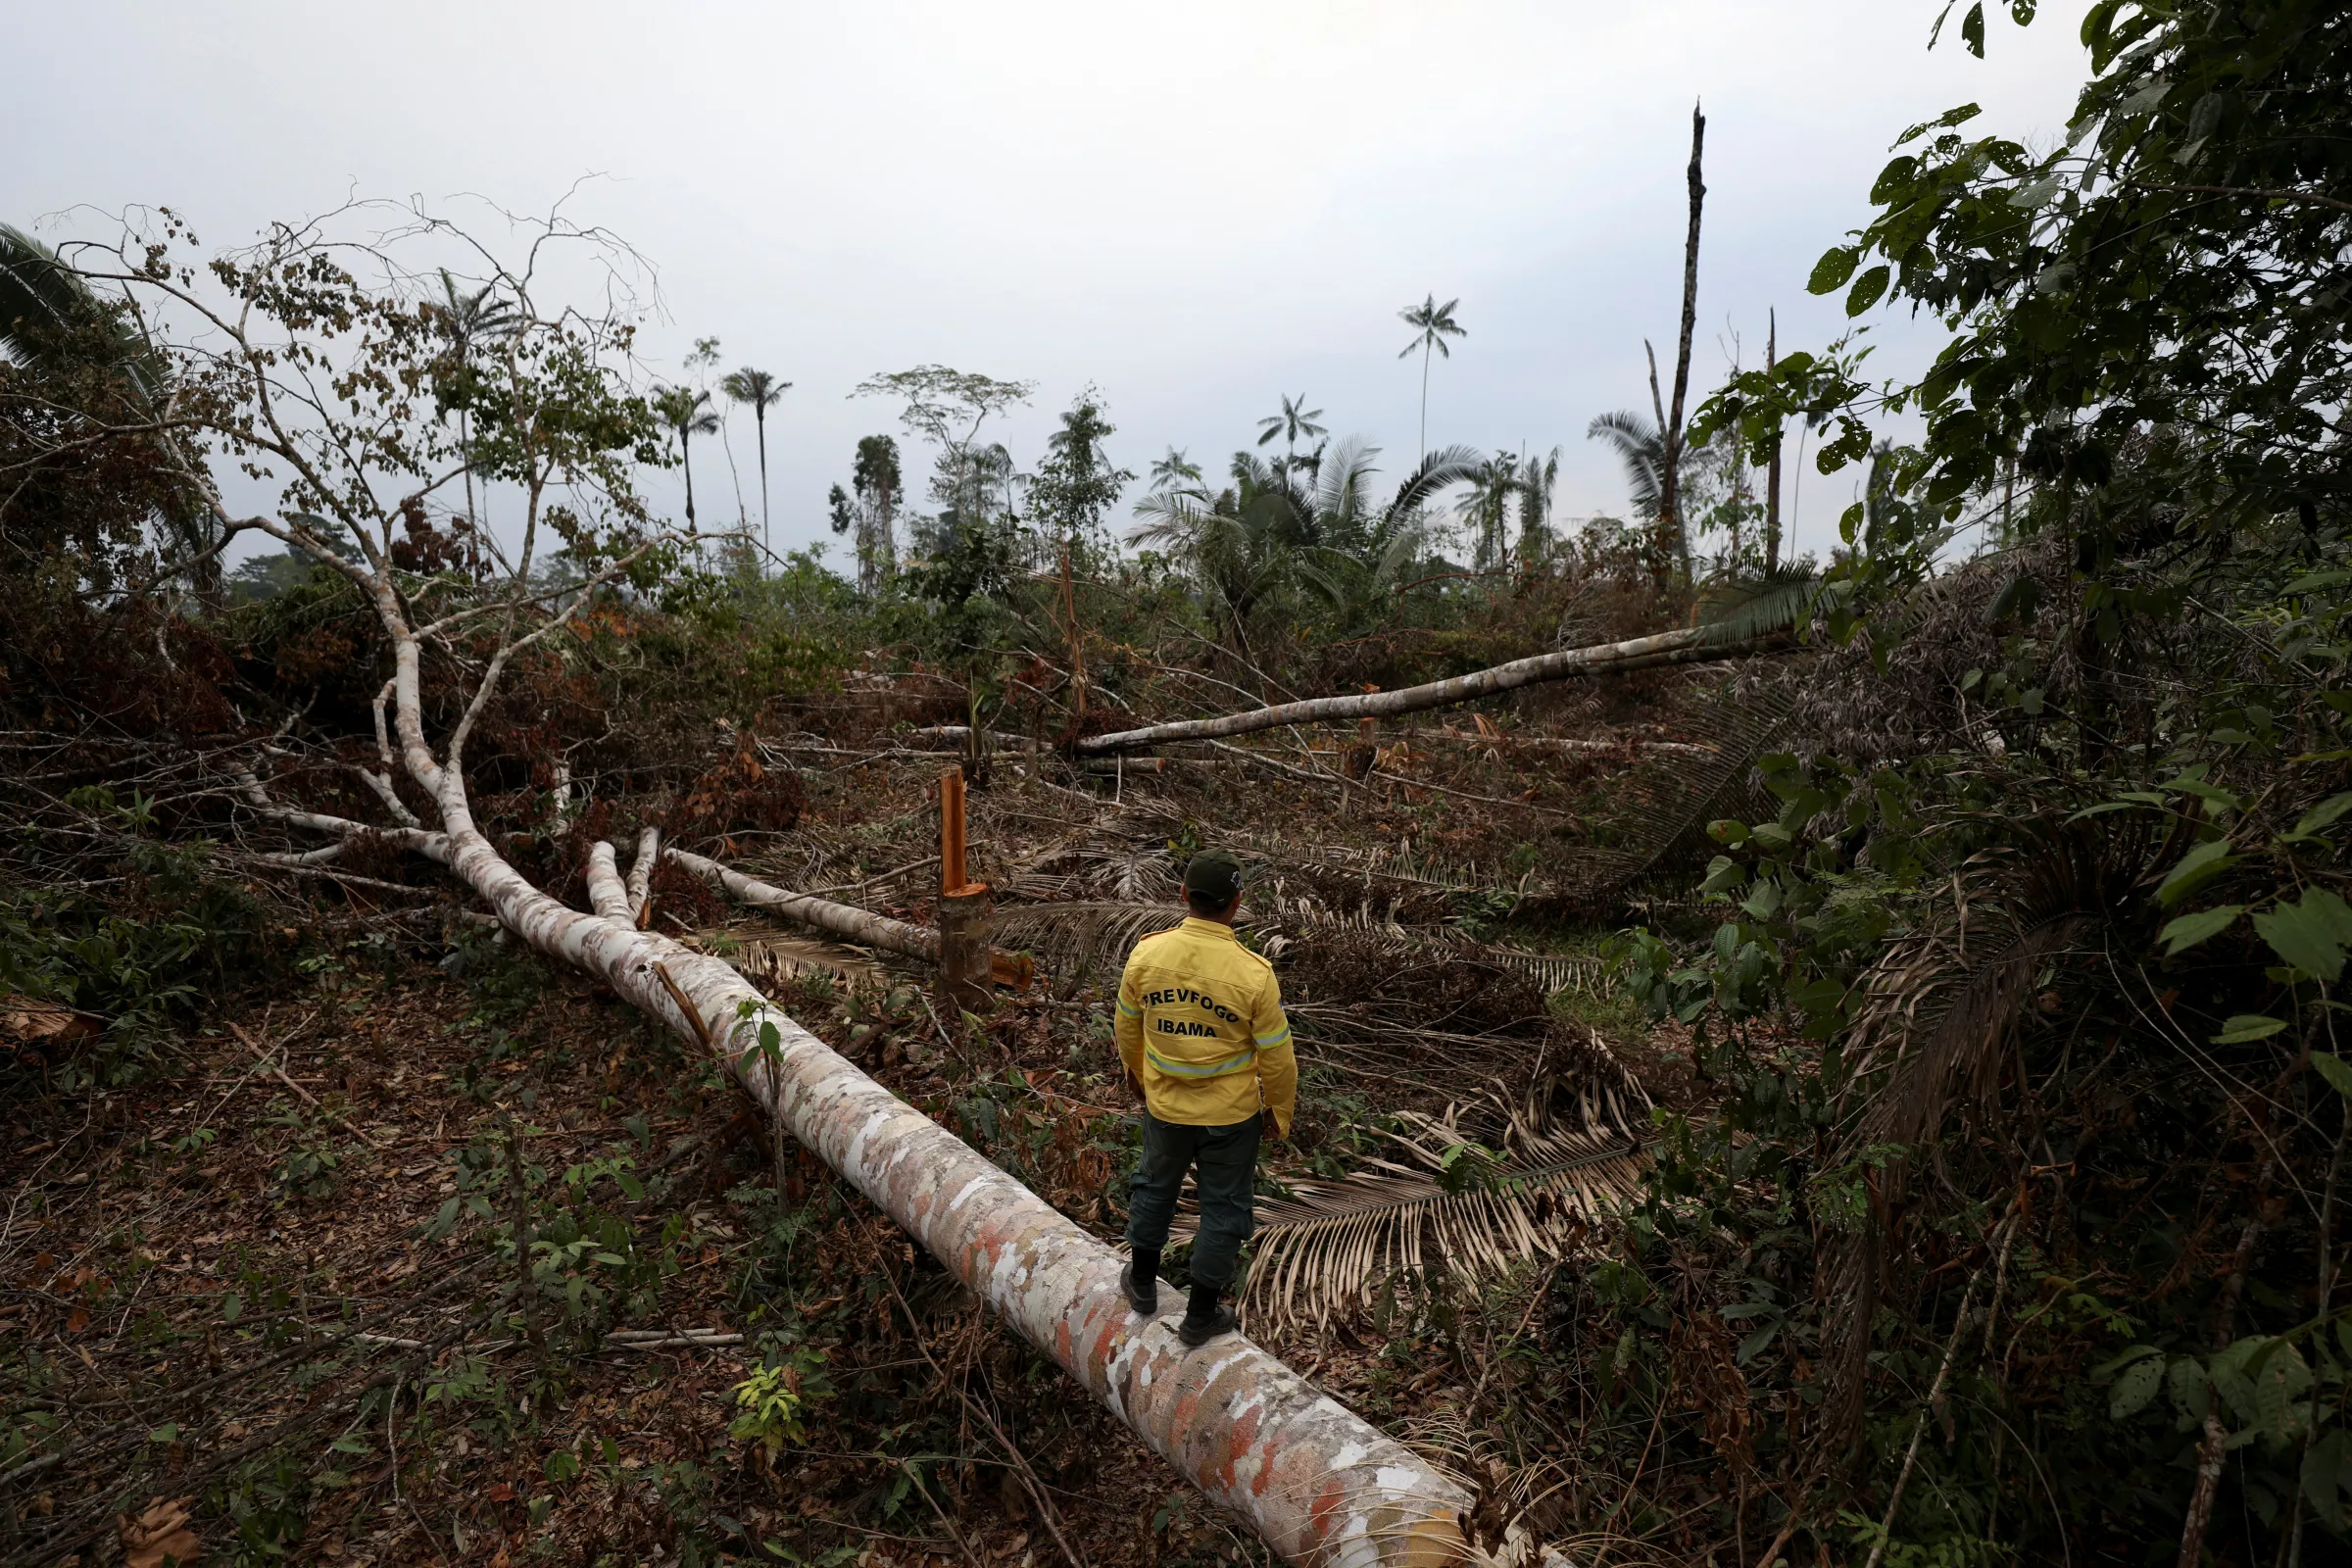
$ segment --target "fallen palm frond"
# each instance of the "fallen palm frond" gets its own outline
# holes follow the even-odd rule
[[[1178,926],[1187,915],[1182,905],[1166,902],[1074,901],[1063,903],[1002,906],[994,912],[992,942],[1000,951],[1031,954],[1043,968],[1058,976],[1077,978],[1115,970],[1140,939]]]
[[[1333,1183],[1293,1183],[1291,1198],[1258,1202],[1256,1236],[1239,1307],[1250,1319],[1281,1329],[1373,1307],[1383,1292],[1440,1271],[1474,1287],[1529,1260],[1566,1257],[1584,1233],[1637,1190],[1643,1156],[1632,1110],[1646,1098],[1595,1039],[1584,1065],[1570,1074],[1538,1074],[1525,1095],[1511,1101],[1497,1091],[1437,1118],[1402,1113],[1408,1132],[1392,1135],[1403,1163],[1377,1159],[1376,1168]],[[1481,1117],[1498,1127],[1494,1153],[1462,1130]],[[1189,1237],[1196,1219],[1185,1216],[1172,1239]]]
[[[1616,791],[1631,838],[1623,849],[1592,854],[1585,865],[1587,898],[1598,902],[1657,883],[1684,892],[1682,876],[1711,846],[1707,824],[1724,816],[1750,819],[1766,811],[1768,800],[1753,782],[1756,764],[1787,729],[1794,699],[1791,687],[1782,684],[1720,700],[1704,728],[1715,740],[1715,753],[1703,759],[1679,760],[1673,767],[1650,767],[1637,771]]]
[[[2026,826],[2025,844],[1974,856],[1952,879],[1953,911],[1949,922],[1895,938],[1869,974],[1853,1029],[1838,1161],[1850,1171],[1883,1159],[1876,1195],[1883,1205],[1898,1205],[1906,1199],[1913,1152],[1933,1148],[1951,1110],[1980,1121],[1992,1110],[2008,1055],[2006,1046],[2045,964],[2055,963],[2129,907],[2135,888],[2162,858],[2158,836],[2150,826],[2108,818]],[[1850,1433],[1860,1419],[1870,1323],[1887,1284],[1887,1239],[1875,1219],[1831,1238],[1818,1288],[1831,1305],[1823,1364],[1823,1418],[1831,1434]]]
[[[1604,974],[1603,961],[1591,956],[1551,955],[1481,942],[1452,929],[1410,926],[1372,914],[1369,909],[1336,910],[1309,897],[1284,898],[1278,883],[1273,897],[1261,902],[1272,906],[1260,914],[1261,948],[1271,956],[1278,956],[1288,946],[1307,942],[1349,941],[1402,961],[1449,960],[1490,964],[1527,976],[1547,995],[1566,988],[1592,992]]]
[[[695,945],[704,951],[725,958],[747,976],[781,985],[814,974],[824,974],[853,989],[878,988],[886,983],[886,973],[878,963],[844,947],[767,928],[731,928],[699,932]]]

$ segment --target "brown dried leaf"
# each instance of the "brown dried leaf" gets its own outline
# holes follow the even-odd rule
[[[166,1563],[191,1564],[203,1554],[200,1540],[188,1523],[191,1497],[157,1499],[137,1518],[122,1515],[117,1522],[128,1568],[163,1568]]]

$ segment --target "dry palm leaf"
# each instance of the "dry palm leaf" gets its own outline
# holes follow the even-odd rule
[[[1891,940],[1868,977],[1854,1026],[1838,1165],[1853,1169],[1871,1151],[1889,1151],[1874,1194],[1880,1205],[1899,1205],[1905,1197],[1912,1151],[1935,1151],[1946,1117],[1956,1104],[1968,1118],[1984,1118],[1995,1104],[2007,1045],[2042,966],[2073,951],[2131,905],[2134,889],[2165,857],[2149,827],[2105,819],[2025,824],[2018,843],[1980,853],[1954,873],[1949,921]],[[1859,1422],[1873,1317],[1886,1277],[1886,1236],[1877,1220],[1834,1235],[1817,1287],[1828,1303],[1823,1413],[1828,1432],[1838,1442]]]
[[[1647,1101],[1596,1041],[1588,1066],[1573,1076],[1540,1074],[1515,1102],[1494,1091],[1474,1106],[1455,1105],[1437,1119],[1404,1114],[1410,1132],[1394,1136],[1404,1164],[1376,1159],[1379,1168],[1331,1183],[1294,1183],[1290,1199],[1262,1201],[1240,1310],[1276,1330],[1372,1307],[1379,1294],[1399,1279],[1424,1277],[1437,1268],[1474,1286],[1529,1261],[1568,1256],[1580,1235],[1635,1191],[1642,1164],[1642,1147],[1626,1112]],[[1485,1159],[1460,1128],[1466,1116],[1496,1123],[1499,1158],[1475,1180],[1457,1184],[1443,1179],[1450,1159]],[[1170,1239],[1188,1239],[1198,1218],[1182,1215]]]
[[[1361,880],[1368,896],[1375,885],[1435,893],[1530,897],[1547,891],[1533,871],[1514,877],[1497,867],[1483,866],[1475,862],[1446,861],[1432,854],[1417,854],[1409,838],[1396,845],[1380,845],[1361,850],[1326,845],[1301,845],[1274,833],[1243,836],[1240,845],[1250,857],[1274,865]]]
[[[1694,729],[1709,736],[1716,749],[1713,756],[1635,768],[1612,792],[1625,813],[1631,841],[1623,850],[1589,851],[1580,857],[1586,898],[1597,901],[1620,897],[1632,890],[1655,891],[1661,883],[1675,893],[1683,892],[1681,873],[1713,846],[1705,831],[1711,821],[1732,815],[1747,819],[1763,811],[1765,800],[1753,779],[1755,764],[1787,729],[1794,703],[1793,688],[1784,685],[1754,689],[1723,698]]]
[[[1592,993],[1606,971],[1602,960],[1591,956],[1551,955],[1479,942],[1447,927],[1407,926],[1391,917],[1376,916],[1367,909],[1338,911],[1310,897],[1286,897],[1278,883],[1257,918],[1264,935],[1261,947],[1271,956],[1278,956],[1286,946],[1300,942],[1343,940],[1365,943],[1400,960],[1445,958],[1493,964],[1524,973],[1548,994],[1567,988]]]
[[[826,975],[850,989],[880,988],[888,982],[882,965],[855,949],[766,927],[730,927],[698,934],[695,946],[724,956],[750,979],[784,984],[814,974]]]

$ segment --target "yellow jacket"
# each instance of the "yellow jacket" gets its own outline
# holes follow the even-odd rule
[[[1230,926],[1192,916],[1176,928],[1139,941],[1126,963],[1118,994],[1114,1034],[1126,1070],[1142,1084],[1151,1114],[1166,1123],[1222,1127],[1246,1121],[1262,1108],[1272,1111],[1279,1134],[1288,1137],[1295,1105],[1297,1070],[1291,1036],[1271,963],[1240,944]]]

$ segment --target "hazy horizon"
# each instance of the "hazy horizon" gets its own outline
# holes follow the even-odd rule
[[[1333,431],[1380,444],[1392,479],[1413,464],[1422,372],[1397,311],[1434,292],[1470,331],[1430,375],[1429,444],[1562,453],[1559,515],[1624,511],[1624,487],[1611,456],[1583,435],[1594,414],[1648,405],[1644,336],[1669,375],[1679,302],[1690,107],[1706,104],[1708,182],[1692,397],[1721,377],[1735,343],[1753,365],[1777,307],[1782,349],[1818,347],[1846,324],[1838,303],[1803,293],[1814,259],[1868,214],[1867,188],[1903,126],[1972,99],[2005,134],[2046,138],[2062,124],[2085,71],[2074,4],[2022,30],[1995,20],[1986,61],[1927,41],[1936,5],[1676,3],[1592,18],[1530,5],[1205,7],[1167,17],[1041,3],[964,9],[909,0],[839,14],[710,5],[653,21],[616,6],[371,6],[77,7],[20,19],[17,84],[0,116],[14,145],[45,152],[0,175],[0,216],[57,241],[129,205],[172,205],[217,247],[359,195],[443,203],[469,192],[518,211],[542,210],[577,182],[567,212],[615,230],[659,268],[662,314],[643,334],[646,359],[666,374],[697,337],[795,384],[768,423],[776,549],[831,541],[823,504],[863,433],[899,432],[893,406],[848,396],[867,376],[932,361],[1040,386],[995,432],[1031,468],[1057,415],[1090,382],[1108,404],[1114,460],[1139,472],[1171,444],[1215,473],[1286,394],[1304,393]],[[1823,550],[1853,484],[1846,474],[1805,482],[1791,548]],[[1938,330],[1898,318],[1877,331],[1881,373],[1923,364]],[[752,520],[760,515],[751,419],[733,410],[732,447]],[[716,442],[696,457],[705,517],[728,492]],[[675,471],[649,479],[659,504],[675,508]],[[929,464],[909,455],[910,495]]]

